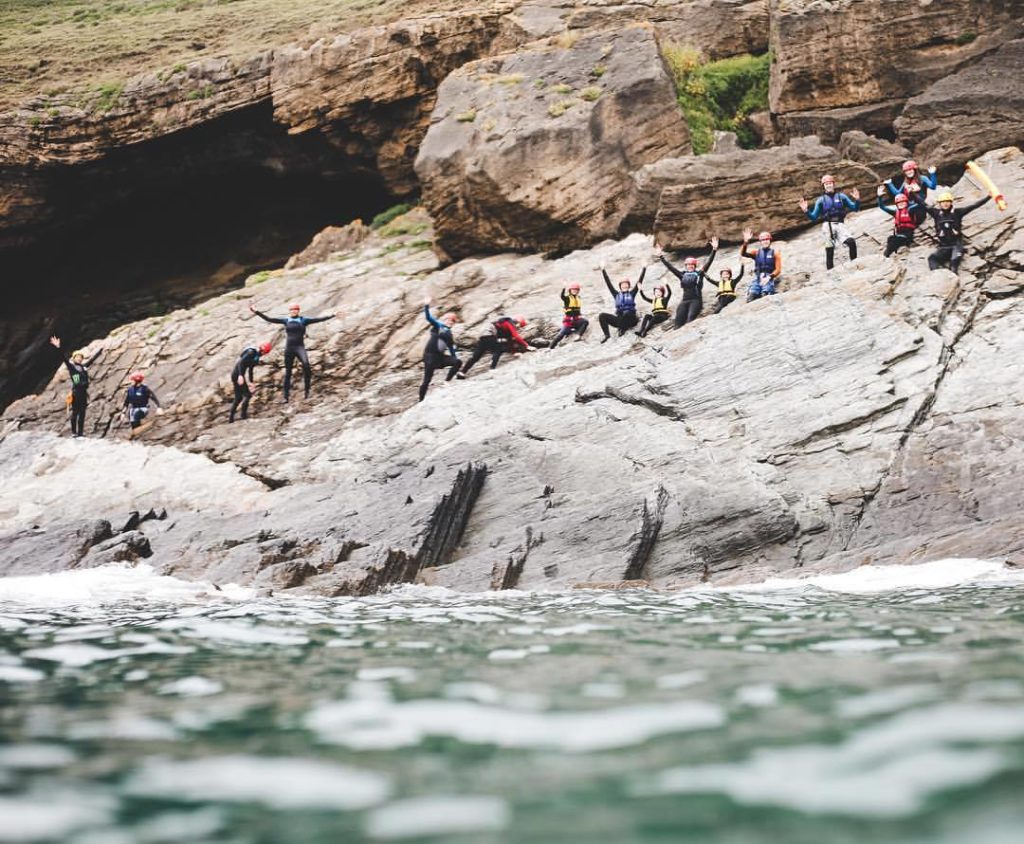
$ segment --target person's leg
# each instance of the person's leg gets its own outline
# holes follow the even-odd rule
[[[612,314],[610,314],[603,312],[599,314],[599,322],[603,336],[602,342],[607,341],[610,337],[609,326],[617,324],[615,318]]]
[[[439,365],[448,367],[448,372],[445,378],[446,382],[454,379],[458,372],[462,362],[456,357],[452,355],[444,355],[441,359]]]
[[[285,402],[289,401],[292,375],[292,370],[295,359],[295,353],[294,349],[286,345],[284,352],[283,362],[284,366],[283,397]]]
[[[424,373],[422,382],[419,391],[419,401],[423,401],[427,392],[428,388],[438,364],[436,355],[432,355],[424,358]]]
[[[829,246],[825,248],[826,269],[830,270],[834,268],[834,255],[835,251],[834,247]]]
[[[957,245],[951,248],[950,263],[950,268],[955,274],[959,274],[959,268],[965,253],[965,251],[962,245]]]
[[[477,343],[471,355],[465,362],[462,367],[460,375],[466,374],[481,357],[486,349],[487,341],[489,337],[485,335],[479,338]]]
[[[618,315],[617,323],[618,327],[618,336],[622,336],[631,328],[636,326],[638,319],[635,311],[631,312],[625,312]]]
[[[494,370],[503,354],[506,349],[506,345],[499,341],[494,343],[491,359],[490,369]]]
[[[579,317],[574,324],[574,329],[578,332],[577,341],[583,340],[582,339],[589,326],[589,320]]]
[[[763,295],[776,295],[776,285],[780,278],[769,278],[762,283]]]
[[[307,351],[303,345],[296,350],[296,355],[300,361],[302,366],[304,383],[304,397],[308,399],[309,397],[311,385],[311,378],[312,374]]]
[[[641,321],[639,330],[636,332],[639,337],[644,337],[652,324],[653,318],[651,314],[645,314]]]
[[[857,247],[856,240],[852,237],[848,237],[844,242],[848,249],[850,260],[853,260],[857,258]]]
[[[243,388],[235,381],[233,384],[233,400],[229,414],[229,423],[234,423],[236,412],[243,399]]]
[[[563,325],[555,336],[551,343],[550,348],[554,349],[559,343],[573,331],[573,327]]]
[[[71,424],[72,434],[78,436],[84,436],[84,422],[87,403],[87,396],[73,393],[72,400],[72,405]]]
[[[756,277],[751,282],[748,288],[746,301],[749,302],[756,300],[762,295],[762,289],[760,283]]]
[[[243,395],[240,408],[240,415],[243,420],[248,418],[248,410],[249,404],[252,394],[248,384],[242,386]]]
[[[950,248],[941,246],[928,255],[928,261],[929,269],[933,271],[939,268],[949,261],[950,255]]]

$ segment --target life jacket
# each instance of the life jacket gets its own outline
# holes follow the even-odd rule
[[[839,192],[832,194],[824,193],[822,196],[822,203],[823,219],[827,222],[843,222],[848,210],[843,201]]]
[[[679,277],[682,293],[683,300],[690,301],[701,298],[702,275],[700,272],[692,271],[684,271]]]
[[[894,217],[894,222],[895,230],[897,234],[912,232],[916,229],[917,224],[917,220],[915,216],[910,210],[909,204],[900,208],[898,205]]]
[[[127,396],[129,405],[135,408],[139,408],[148,406],[151,390],[144,384],[139,385],[133,385],[127,388]]]
[[[73,389],[82,390],[87,389],[89,382],[89,378],[87,370],[84,366],[77,365],[72,363],[71,367],[70,378]]]
[[[661,313],[669,313],[669,309],[666,306],[664,296],[655,296],[652,302],[652,312],[656,314]]]
[[[961,236],[960,221],[957,214],[952,209],[947,212],[940,208],[935,216],[936,233],[939,244],[944,246],[960,244]]]
[[[492,323],[492,327],[496,336],[502,339],[512,339],[512,334],[509,328],[509,324],[515,324],[513,319],[507,316],[503,316]]]
[[[567,293],[566,297],[563,299],[564,311],[567,316],[579,316],[581,312],[582,301],[580,296],[572,293]]]
[[[635,312],[636,308],[635,299],[636,294],[631,291],[625,291],[617,294],[615,298],[616,311],[621,313],[624,312]]]
[[[754,258],[755,273],[759,277],[766,275],[771,275],[775,269],[775,253],[773,247],[767,248],[759,248]]]
[[[718,283],[718,291],[719,295],[728,296],[735,296],[735,291],[734,282],[732,276],[727,279],[720,279]]]

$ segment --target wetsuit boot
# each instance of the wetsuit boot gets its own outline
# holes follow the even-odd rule
[[[844,242],[848,249],[849,253],[850,260],[853,260],[857,258],[857,248],[856,241],[852,238],[845,240]]]

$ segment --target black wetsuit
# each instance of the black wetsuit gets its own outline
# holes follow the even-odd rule
[[[307,352],[304,345],[304,339],[307,325],[322,322],[332,319],[333,315],[312,318],[306,317],[287,317],[275,318],[269,317],[259,311],[255,311],[256,315],[268,322],[284,326],[286,337],[286,343],[284,351],[284,364],[285,372],[283,385],[284,401],[289,401],[293,365],[296,358],[300,361],[303,371],[305,398],[309,397],[312,374]]]
[[[714,260],[717,250],[713,249],[701,269],[681,271],[672,265],[665,257],[661,255],[661,260],[665,267],[679,279],[682,291],[682,300],[677,308],[674,322],[676,329],[696,319],[702,310],[702,288],[707,272]]]
[[[236,411],[240,409],[240,415],[242,419],[246,419],[248,415],[248,408],[252,393],[249,385],[254,379],[254,367],[260,363],[261,357],[259,350],[249,346],[241,354],[231,372],[231,379],[234,393],[233,400],[229,416],[229,422],[234,422]]]
[[[435,371],[439,368],[449,368],[445,381],[451,381],[458,372],[461,362],[458,357],[451,328],[431,315],[428,305],[424,305],[424,315],[431,327],[430,334],[423,353],[424,375],[419,391],[419,400],[423,401]]]
[[[652,327],[665,321],[670,317],[671,313],[668,307],[672,293],[671,288],[667,285],[663,285],[665,290],[664,295],[660,297],[650,298],[640,289],[639,294],[643,299],[653,305],[652,313],[643,315],[638,336],[644,337]]]
[[[69,374],[72,386],[71,393],[72,399],[70,421],[72,435],[76,437],[84,436],[84,425],[85,415],[88,403],[88,393],[89,379],[88,368],[96,359],[101,351],[97,351],[89,360],[82,364],[76,364],[68,357],[66,353],[62,353],[64,363]]]
[[[968,214],[990,200],[990,196],[986,197],[958,209],[945,210],[937,206],[924,205],[925,212],[935,221],[938,248],[928,256],[929,269],[934,270],[947,263],[954,273],[958,273],[960,264],[965,253],[962,241],[962,220]]]
[[[481,336],[478,341],[470,357],[462,366],[459,378],[463,377],[482,356],[487,352],[491,353],[490,369],[495,369],[503,354],[513,347],[525,351],[528,347],[519,334],[514,320],[504,315],[493,323],[494,333]]]
[[[631,289],[624,291],[616,290],[611,281],[606,271],[602,269],[602,274],[608,289],[615,300],[616,308],[616,314],[599,313],[599,323],[605,340],[610,339],[609,327],[616,327],[620,336],[638,323],[635,300],[646,271],[646,266],[642,271],[636,284]]]
[[[718,314],[727,306],[736,300],[736,295],[735,291],[737,286],[742,279],[744,274],[745,267],[741,265],[739,273],[733,277],[727,282],[721,279],[717,284],[709,278],[705,278],[706,283],[711,284],[716,287],[718,293],[715,304],[712,309],[712,314]]]
[[[161,408],[160,401],[154,392],[144,384],[128,386],[123,404],[128,411],[131,428],[135,429],[141,425],[148,413],[150,400]]]

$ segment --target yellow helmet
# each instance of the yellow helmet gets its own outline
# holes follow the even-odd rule
[[[954,202],[954,197],[951,191],[947,190],[941,193],[938,197],[938,203],[947,202]]]

